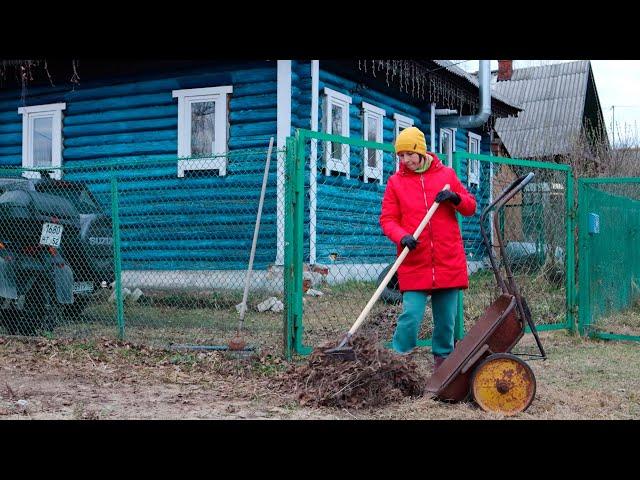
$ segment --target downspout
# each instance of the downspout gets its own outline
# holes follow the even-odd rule
[[[285,159],[282,153],[286,145],[286,140],[291,134],[292,74],[292,60],[277,60],[277,108],[276,112],[277,128],[277,203],[277,229],[276,234],[277,238],[276,242],[277,246],[276,253],[276,265],[284,265],[284,217],[285,207],[284,203],[285,185],[284,181],[285,173]]]
[[[430,116],[430,124],[431,146],[431,152],[436,152],[435,147],[435,115],[436,105],[435,103],[431,103]]]
[[[468,116],[449,116],[440,118],[440,126],[450,128],[463,128],[468,129],[480,127],[489,119],[491,112],[491,83],[490,60],[480,60],[479,67],[479,85],[480,109],[477,114]]]
[[[310,257],[309,263],[314,266],[316,262],[316,224],[317,194],[317,140],[312,138],[310,149],[310,166],[309,189],[309,211],[310,221],[309,225]],[[312,86],[311,93],[311,117],[310,122],[311,130],[317,132],[318,130],[319,104],[319,60],[311,60],[311,82]]]

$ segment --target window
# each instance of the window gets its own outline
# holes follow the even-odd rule
[[[480,161],[476,159],[468,159],[467,166],[467,171],[468,185],[479,185],[480,181]],[[468,153],[480,154],[480,148],[481,136],[470,132],[468,134]]]
[[[394,113],[395,125],[395,130],[394,141],[398,135],[400,131],[404,129],[409,127],[414,126],[414,121],[412,118],[401,115],[397,113]]]
[[[173,90],[173,97],[178,99],[178,157],[187,159],[178,161],[178,177],[184,177],[185,171],[194,170],[217,170],[220,176],[226,175],[227,158],[223,156],[227,153],[228,127],[227,95],[232,93],[232,86],[215,87],[183,90]]]
[[[414,125],[414,120],[408,117],[401,115],[397,113],[394,113],[395,125],[394,142],[400,132],[404,129],[410,127]],[[396,171],[399,167],[399,161],[396,155]]]
[[[18,113],[23,115],[22,160],[22,167],[30,168],[52,167],[53,171],[51,177],[61,179],[61,169],[55,167],[61,167],[62,161],[62,112],[66,107],[66,103],[59,103],[18,108]],[[24,177],[39,178],[41,174],[32,170],[23,173]]]
[[[383,119],[386,114],[385,110],[364,102],[362,103],[363,111],[363,120],[364,140],[373,142],[382,143],[383,139]],[[376,150],[364,148],[364,166],[363,177],[365,184],[370,179],[378,180],[382,184],[383,176],[383,152],[380,150]]]
[[[325,101],[324,128],[325,133],[347,137],[349,136],[349,106],[352,102],[351,97],[325,87],[324,92],[326,96]],[[331,175],[332,171],[345,173],[348,179],[350,175],[349,163],[350,151],[349,145],[343,144],[339,142],[326,142],[325,151],[325,163],[326,175]]]
[[[446,157],[445,162],[446,165],[452,167],[452,155],[455,150],[455,137],[456,129],[442,128],[440,132],[439,153],[443,154]]]

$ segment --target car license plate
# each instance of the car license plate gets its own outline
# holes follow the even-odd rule
[[[85,281],[87,282],[74,282],[73,285],[73,293],[79,293],[92,292],[93,290],[93,283],[89,281]]]
[[[48,223],[44,223],[42,229],[40,244],[45,245],[56,247],[60,247],[61,238],[63,230],[63,226],[58,224]]]

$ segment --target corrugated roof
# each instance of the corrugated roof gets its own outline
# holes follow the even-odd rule
[[[475,86],[479,88],[479,82],[477,77],[469,73],[457,66],[450,60],[432,60],[437,64],[444,68],[448,71],[457,75],[467,80]],[[497,100],[501,101],[507,105],[519,109],[523,108],[521,106],[505,96],[500,92],[492,91],[492,97]]]
[[[495,129],[509,153],[513,157],[536,157],[567,153],[571,147],[571,143],[581,131],[590,69],[590,61],[581,61],[518,69],[514,69],[511,80],[496,82],[493,87],[494,92],[520,105],[525,110],[516,117],[498,118],[495,124]]]

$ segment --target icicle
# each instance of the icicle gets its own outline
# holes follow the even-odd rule
[[[415,70],[414,65],[411,65],[411,94],[413,98],[415,90],[414,88],[415,74]]]
[[[70,82],[74,85],[72,90],[75,90],[75,86],[80,84],[80,78],[77,71],[78,61],[79,60],[72,60],[73,74],[73,75],[70,80]]]
[[[390,86],[389,81],[389,60],[387,60],[386,63],[386,82],[387,86]]]

